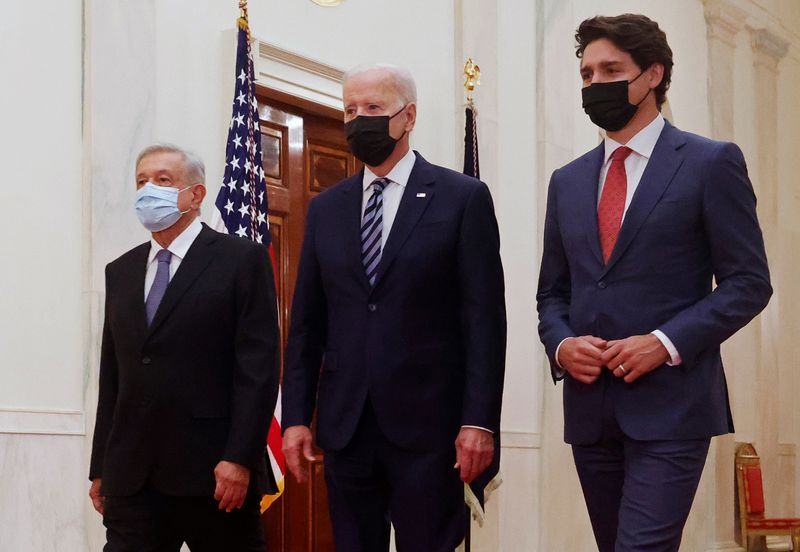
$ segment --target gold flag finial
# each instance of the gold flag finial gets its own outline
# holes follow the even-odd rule
[[[480,84],[480,67],[475,63],[471,57],[466,60],[464,68],[465,81],[464,86],[467,92],[467,101],[471,104],[473,100],[473,92],[476,86]]]
[[[248,13],[247,4],[247,0],[239,0],[240,18],[239,16],[238,23],[239,27],[247,31],[249,37]]]

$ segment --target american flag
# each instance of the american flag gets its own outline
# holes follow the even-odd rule
[[[266,180],[263,168],[258,109],[255,91],[255,80],[246,7],[242,7],[242,15],[238,22],[238,44],[236,58],[236,81],[232,112],[226,147],[226,162],[222,186],[217,197],[211,223],[212,227],[218,231],[240,236],[268,246],[274,269],[274,257],[269,230]],[[279,397],[268,435],[267,449],[273,474],[279,490],[277,495],[266,495],[261,502],[263,512],[282,492],[284,483],[285,463],[281,450],[280,401]]]

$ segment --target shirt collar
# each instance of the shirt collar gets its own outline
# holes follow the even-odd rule
[[[190,247],[202,230],[202,225],[199,219],[196,217],[185,230],[175,238],[167,248],[174,256],[181,260],[185,257]],[[151,246],[148,258],[148,265],[153,262],[156,255],[163,247],[151,237]]]
[[[656,118],[634,136],[624,145],[640,156],[649,159],[655,147],[657,141],[665,125],[665,121],[662,115],[659,113]],[[623,145],[608,137],[606,137],[604,142],[605,146],[605,152],[604,163],[608,163],[609,158],[615,150]]]
[[[415,163],[416,159],[414,151],[410,149],[400,161],[399,160],[396,164],[384,178],[396,183],[403,187],[406,186]],[[375,179],[379,178],[365,165],[363,179],[363,190],[366,191]]]

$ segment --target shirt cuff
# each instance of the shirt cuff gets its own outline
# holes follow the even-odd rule
[[[558,344],[555,352],[554,357],[557,368],[554,370],[557,378],[563,378],[566,373],[564,369],[561,365],[558,358],[560,350],[565,341],[572,338],[572,336],[565,338]]]
[[[655,336],[656,336],[666,349],[670,356],[670,361],[665,363],[669,366],[677,366],[682,364],[682,358],[671,340],[660,330],[657,329],[651,332]]]
[[[486,428],[480,426],[468,425],[463,425],[460,427],[465,428],[470,428],[482,430],[487,432],[491,434],[494,434],[494,432]]]

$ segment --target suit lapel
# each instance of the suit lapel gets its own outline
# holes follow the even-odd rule
[[[204,224],[201,232],[190,247],[186,255],[172,279],[158,308],[152,323],[148,329],[145,340],[149,339],[174,309],[177,305],[180,299],[202,273],[213,258],[213,250],[211,246],[217,239],[216,232],[212,231]]]
[[[658,140],[627,211],[616,243],[608,262],[603,271],[604,276],[622,256],[666,190],[683,161],[683,155],[678,151],[685,143],[680,132],[667,122]]]
[[[148,242],[136,248],[133,253],[130,263],[129,272],[131,276],[130,283],[123,292],[125,295],[123,301],[127,311],[130,312],[137,335],[142,339],[147,331],[147,327],[145,306],[144,285],[147,266],[147,262],[150,249],[150,243]]]
[[[361,259],[361,228],[363,193],[363,177],[364,173],[363,169],[342,184],[342,210],[345,229],[345,254],[348,260],[346,264],[352,268],[354,276],[365,291],[369,292],[370,287]]]
[[[432,187],[435,182],[435,173],[431,165],[417,153],[417,158],[400,202],[399,207],[383,251],[376,275],[375,287],[377,287],[383,276],[388,270],[400,250],[405,243],[427,207],[434,196],[434,191]]]
[[[577,220],[583,225],[588,239],[590,249],[598,261],[602,266],[603,260],[599,238],[597,214],[598,189],[600,174],[604,158],[604,146],[602,142],[586,159],[587,166],[585,171],[586,177],[579,182],[574,205]]]

